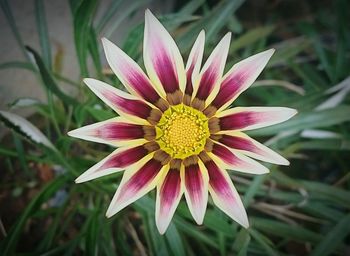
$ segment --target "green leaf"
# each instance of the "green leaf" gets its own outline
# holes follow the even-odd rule
[[[18,240],[26,223],[33,213],[35,213],[41,206],[45,202],[53,196],[55,192],[63,186],[66,182],[66,176],[61,176],[55,179],[51,182],[46,185],[35,197],[31,200],[26,208],[19,218],[15,225],[11,229],[8,234],[8,235],[3,241],[1,245],[0,249],[3,255],[14,255],[14,254]]]
[[[339,246],[350,232],[350,214],[347,214],[335,225],[319,243],[311,253],[310,255],[313,256],[320,256],[333,255]]]
[[[170,223],[170,224],[165,234],[165,237],[168,245],[173,255],[186,255],[184,245],[182,241],[181,235],[179,233],[176,227],[173,223]]]
[[[4,111],[0,111],[0,121],[2,121],[7,127],[11,129],[15,132],[23,136],[33,142],[37,144],[40,144],[52,149],[55,150],[55,148],[45,135],[37,128],[31,123],[25,119],[20,116],[16,114]]]
[[[75,11],[72,7],[74,15],[73,17],[74,27],[74,37],[76,49],[77,54],[82,77],[88,77],[87,59],[88,55],[88,46],[90,35],[90,27],[92,23],[92,19],[96,8],[97,3],[96,0],[82,0],[79,6],[78,6]]]
[[[35,60],[35,62],[38,68],[41,78],[46,89],[50,91],[63,101],[64,103],[69,104],[76,105],[77,101],[73,98],[65,94],[61,91],[48,70],[43,61],[37,52],[33,49],[27,46],[27,50],[32,54]]]
[[[233,41],[230,46],[230,54],[259,40],[268,36],[274,31],[275,27],[273,26],[264,26],[260,27],[257,27],[246,32],[246,33],[239,37],[234,40]]]
[[[17,61],[8,61],[10,62],[5,62],[0,64],[0,69],[8,69],[15,68],[28,70],[34,72],[36,72],[36,70],[32,64],[27,62]]]
[[[45,9],[43,0],[35,0],[35,10],[37,29],[38,31],[40,44],[42,51],[43,60],[50,71],[52,67],[51,54],[50,40],[49,40],[47,24],[45,14]]]
[[[12,32],[21,50],[23,55],[27,60],[28,61],[30,61],[30,59],[25,48],[23,41],[19,33],[13,14],[10,6],[7,0],[1,0],[0,3],[0,5],[10,26]]]
[[[267,256],[268,255],[273,256],[277,256],[280,254],[272,247],[273,245],[273,243],[266,237],[257,231],[253,229],[249,229],[249,234],[253,237],[255,241],[257,241],[260,245],[265,251]]]
[[[277,221],[267,219],[263,218],[259,218],[255,217],[256,218],[252,218],[252,226],[256,229],[260,230],[261,232],[268,233],[271,235],[296,240],[302,242],[309,241],[307,242],[317,243],[322,239],[322,235],[319,234],[300,226],[295,226]]]

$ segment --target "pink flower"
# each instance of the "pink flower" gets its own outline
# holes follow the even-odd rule
[[[236,64],[223,76],[224,68],[229,48],[231,34],[227,33],[218,44],[202,67],[205,33],[201,31],[194,44],[185,67],[177,45],[166,30],[150,11],[146,9],[145,18],[144,43],[143,57],[147,74],[128,56],[118,47],[106,39],[102,40],[105,52],[109,65],[129,92],[124,92],[101,81],[89,78],[83,80],[93,92],[121,116],[83,127],[69,132],[69,136],[112,145],[119,148],[77,178],[76,183],[88,181],[112,173],[125,170],[122,180],[105,215],[109,218],[157,186],[156,213],[156,222],[159,232],[163,234],[166,230],[181,198],[184,193],[190,211],[195,221],[201,225],[205,214],[209,192],[215,204],[230,217],[244,227],[248,227],[248,219],[243,205],[226,169],[255,174],[267,173],[268,169],[250,157],[276,164],[289,165],[286,159],[243,133],[245,131],[276,124],[287,120],[297,113],[294,109],[279,107],[238,107],[227,109],[236,98],[252,84],[263,69],[274,52],[272,49],[254,55]]]

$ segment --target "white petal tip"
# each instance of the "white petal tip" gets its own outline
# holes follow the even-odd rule
[[[111,209],[108,209],[105,215],[107,218],[111,218],[113,216],[118,212],[114,210],[113,212]]]
[[[203,224],[204,216],[193,216],[194,219],[197,224],[198,225],[202,225]]]
[[[86,182],[92,179],[88,177],[90,176],[87,176],[83,174],[81,175],[75,179],[75,183],[79,184],[82,183]]]
[[[71,130],[73,131],[69,131],[67,134],[68,136],[73,137],[77,137],[77,135],[76,130]]]
[[[160,234],[160,235],[164,235],[168,227],[169,226],[163,223],[156,222],[156,224],[158,231]]]
[[[285,158],[281,159],[278,163],[279,165],[288,166],[290,165],[290,162],[286,159]]]

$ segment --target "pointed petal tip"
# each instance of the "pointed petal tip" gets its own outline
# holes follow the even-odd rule
[[[77,137],[77,131],[76,133],[77,129],[74,130],[70,130],[72,131],[67,132],[67,135],[71,137]]]
[[[160,221],[156,220],[156,226],[160,235],[164,235],[168,227],[169,226],[164,223]]]

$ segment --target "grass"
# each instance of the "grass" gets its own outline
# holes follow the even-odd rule
[[[35,0],[35,12],[40,45],[39,49],[28,46],[18,31],[15,18],[7,0],[1,0],[1,8],[23,54],[24,61],[0,63],[0,69],[30,70],[42,85],[47,97],[46,103],[26,98],[19,99],[9,106],[9,110],[31,107],[35,112],[29,119],[33,127],[26,120],[19,123],[1,113],[0,119],[12,132],[3,138],[0,147],[0,157],[2,161],[1,186],[1,231],[3,238],[0,244],[0,251],[5,255],[179,255],[343,255],[348,248],[350,228],[350,179],[349,168],[350,130],[349,69],[350,59],[349,2],[345,0],[323,1],[267,2],[263,7],[254,1],[221,1],[215,5],[212,1],[180,1],[172,13],[160,15],[160,19],[176,38],[185,57],[200,29],[205,28],[208,34],[206,56],[226,31],[233,31],[233,39],[226,69],[242,58],[268,48],[276,47],[276,53],[256,84],[236,101],[237,105],[289,106],[298,109],[299,113],[296,117],[282,124],[250,132],[251,135],[280,152],[291,161],[289,167],[269,166],[271,174],[254,177],[230,172],[231,176],[246,205],[251,224],[249,230],[242,229],[209,202],[203,226],[195,225],[183,200],[180,204],[165,236],[159,235],[154,222],[155,193],[151,192],[112,218],[106,220],[105,211],[121,177],[119,173],[77,186],[73,179],[113,149],[69,138],[67,131],[85,124],[107,119],[115,115],[84,87],[81,78],[91,75],[119,87],[117,79],[103,71],[99,36],[111,33],[137,10],[143,10],[150,1],[139,1],[130,5],[122,16],[115,17],[115,12],[125,5],[123,0],[113,2],[99,21],[93,16],[101,2],[92,0],[70,1],[76,50],[81,76],[78,81],[66,76],[55,63],[46,21],[45,1]],[[142,23],[131,29],[122,46],[125,51],[141,63]],[[73,97],[64,93],[58,84],[62,81],[76,88],[77,96]]]

